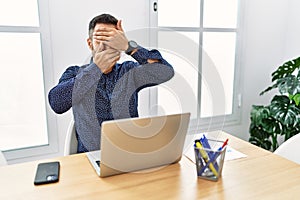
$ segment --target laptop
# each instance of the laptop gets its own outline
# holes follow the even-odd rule
[[[134,118],[106,121],[102,123],[101,147],[100,151],[87,152],[87,157],[97,173],[101,177],[106,177],[114,175],[143,170],[175,163],[181,160],[182,152],[189,124],[190,117],[190,113],[181,113],[183,114],[178,114],[140,118]]]

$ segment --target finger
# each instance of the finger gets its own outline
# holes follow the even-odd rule
[[[118,20],[117,25],[117,30],[119,30],[123,32],[122,24],[122,20]]]
[[[114,67],[116,62],[120,59],[120,56],[113,56],[115,57],[111,57],[110,59],[107,59],[107,65],[109,67],[107,67],[103,70],[103,74],[104,72],[105,74],[111,72],[112,68]]]
[[[111,58],[120,56],[120,52],[113,49],[107,49],[107,53],[110,57]]]
[[[102,41],[103,44],[107,47],[109,47],[105,49],[114,50],[110,45],[110,42],[108,41]]]
[[[108,41],[112,38],[109,36],[93,36],[94,41],[95,40],[104,41]]]
[[[93,45],[96,46],[100,46],[98,45],[102,42],[101,41],[93,37],[92,40]]]
[[[116,56],[120,56],[120,52],[113,49],[106,49],[101,52],[98,53],[104,56],[102,57],[107,60],[110,60],[116,57]]]
[[[112,40],[108,40],[106,41],[102,41],[102,43],[106,45],[109,49],[111,49],[115,51],[119,51],[119,50],[116,45],[114,41]]]
[[[109,63],[113,63],[119,60],[120,59],[120,55],[118,54],[119,55],[115,55],[109,58],[108,61]]]
[[[111,69],[120,58],[120,56],[116,56],[108,60],[108,63],[111,63],[109,65]]]
[[[119,61],[121,56],[120,57],[120,53],[119,55],[115,57],[114,62],[115,62]]]
[[[111,36],[115,34],[115,30],[111,30],[113,31],[97,31],[93,33],[93,36]]]

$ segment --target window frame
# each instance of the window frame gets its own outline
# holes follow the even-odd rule
[[[39,20],[40,24],[38,27],[24,26],[0,26],[0,32],[25,33],[40,33],[41,43],[41,50],[43,71],[44,89],[46,112],[47,124],[48,144],[44,145],[34,146],[15,149],[7,150],[2,151],[8,162],[19,159],[43,155],[57,153],[58,151],[58,143],[57,124],[56,117],[52,114],[47,100],[49,88],[54,84],[54,73],[52,65],[51,37],[50,30],[49,7],[49,0],[37,0],[38,8]]]
[[[203,27],[204,3],[205,0],[200,0],[200,27],[180,27],[164,26],[158,27],[158,20],[159,4],[158,0],[149,0],[150,7],[150,27],[155,27],[154,30],[150,29],[150,37],[149,41],[150,47],[154,47],[157,48],[158,44],[158,31],[166,29],[174,31],[187,32],[194,32],[199,33],[199,45],[203,46],[203,32],[235,32],[236,34],[235,62],[234,71],[233,94],[232,109],[232,113],[228,115],[223,115],[211,117],[200,117],[191,119],[189,129],[191,132],[196,131],[209,131],[221,129],[227,126],[236,125],[241,123],[242,94],[241,78],[242,69],[241,65],[242,49],[242,28],[241,23],[243,20],[244,3],[240,0],[238,0],[237,10],[238,8],[237,17],[237,24],[236,28],[207,28]],[[153,88],[150,90],[149,99],[150,109],[152,106],[157,104],[157,88]],[[200,116],[201,102],[201,75],[198,78],[198,106],[197,115]],[[198,65],[198,69],[201,73],[202,57],[202,48],[199,48]],[[150,112],[153,115],[157,114],[157,111],[151,109]],[[154,9],[154,5],[155,3],[158,9],[156,12]]]

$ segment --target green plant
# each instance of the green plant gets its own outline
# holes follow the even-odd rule
[[[253,105],[250,116],[251,122],[249,130],[250,134],[249,142],[268,150],[273,151],[278,147],[278,136],[283,136],[284,141],[297,134],[300,132],[300,68],[300,57],[296,58],[296,59],[289,61],[278,67],[276,71],[272,73],[272,83],[274,83],[259,94],[262,95],[271,90],[277,88],[280,94],[274,96],[269,105],[266,106],[262,105]]]

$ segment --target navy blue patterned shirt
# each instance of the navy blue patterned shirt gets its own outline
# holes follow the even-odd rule
[[[76,130],[80,145],[88,151],[100,150],[101,128],[102,121],[134,117],[138,117],[138,93],[141,89],[159,84],[169,80],[174,76],[174,71],[172,67],[167,61],[163,59],[159,51],[155,50],[148,51],[147,49],[140,47],[132,56],[138,62],[126,61],[122,63],[117,63],[109,74],[103,74],[96,64],[92,62],[89,64],[81,66],[72,66],[66,69],[59,80],[58,85],[51,89],[48,95],[49,102],[52,109],[59,114],[66,112],[72,107],[75,122]],[[154,59],[160,61],[151,64],[146,61],[149,59]]]

